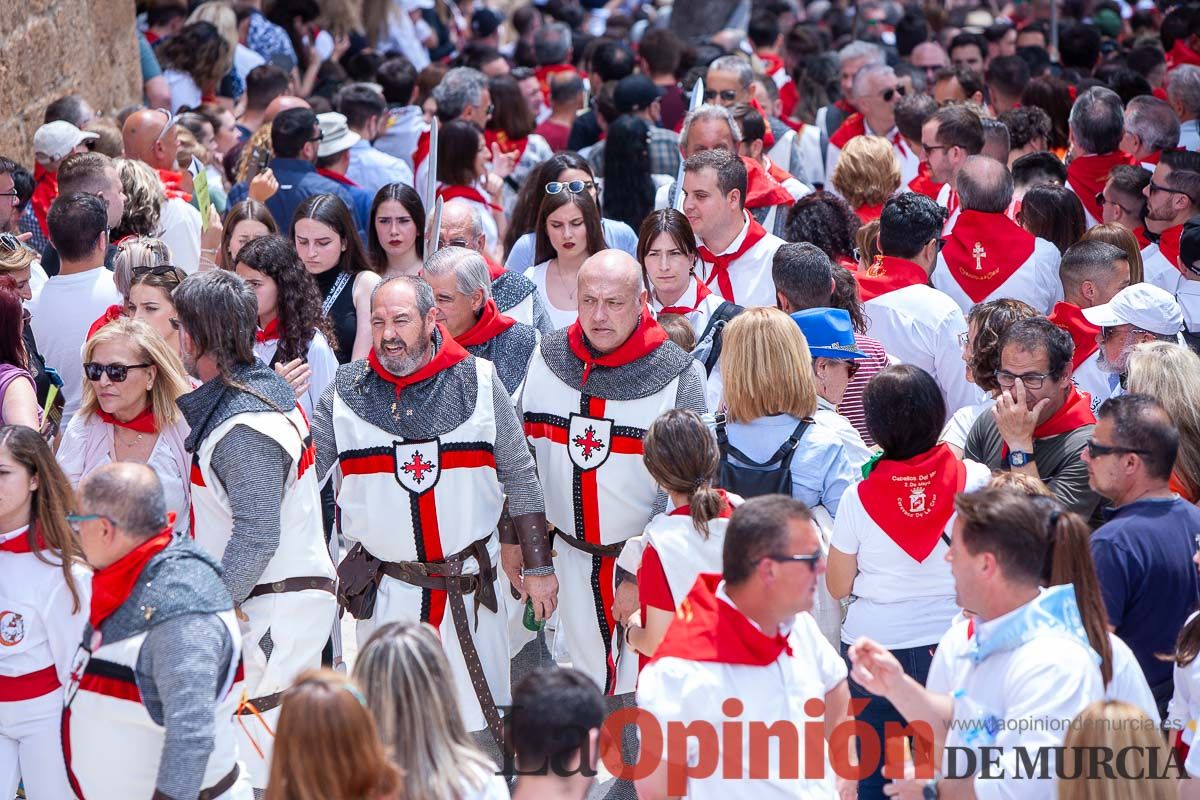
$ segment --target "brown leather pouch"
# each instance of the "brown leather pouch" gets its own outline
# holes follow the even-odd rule
[[[381,574],[382,562],[371,556],[359,542],[352,547],[337,569],[338,575],[337,599],[340,606],[358,620],[372,618]]]

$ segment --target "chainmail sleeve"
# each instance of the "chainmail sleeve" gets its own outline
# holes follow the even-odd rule
[[[696,361],[690,368],[679,376],[679,380],[676,397],[676,408],[693,410],[698,414],[703,415],[708,412],[704,383],[700,371],[703,367]]]
[[[542,488],[539,482],[533,458],[525,438],[522,425],[501,380],[496,376],[493,367],[492,396],[496,428],[496,439],[494,450],[498,476],[507,497],[509,514],[514,517],[531,513],[545,513],[545,504]]]
[[[337,456],[338,452],[332,417],[333,411],[334,393],[336,389],[335,383],[331,382],[321,394],[313,413],[311,431],[316,452],[316,473],[319,486],[324,486],[338,460]]]

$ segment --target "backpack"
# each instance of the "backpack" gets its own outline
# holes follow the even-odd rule
[[[692,352],[693,357],[704,365],[706,374],[710,375],[717,364],[722,350],[723,342],[722,332],[724,327],[735,317],[742,312],[745,308],[725,300],[713,313]]]
[[[761,462],[754,461],[728,442],[725,417],[721,415],[717,419],[715,428],[720,452],[717,486],[747,499],[770,494],[792,495],[792,478],[790,467],[796,449],[805,432],[814,423],[810,417],[803,418],[790,436],[767,461]],[[736,464],[730,461],[730,454],[742,463]]]

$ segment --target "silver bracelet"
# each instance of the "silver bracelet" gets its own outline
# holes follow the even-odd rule
[[[555,569],[553,565],[545,565],[547,566],[523,568],[523,576],[536,577],[541,577],[555,574]]]

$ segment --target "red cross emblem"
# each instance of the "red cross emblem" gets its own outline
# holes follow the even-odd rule
[[[424,460],[421,453],[417,450],[413,455],[409,462],[402,465],[401,469],[405,472],[409,473],[417,483],[423,483],[426,473],[431,471],[435,468],[433,464]]]
[[[582,455],[585,460],[590,460],[594,451],[603,449],[606,446],[603,440],[596,438],[594,426],[589,425],[585,430],[585,435],[581,436],[575,436],[573,440],[574,446],[582,449]]]

